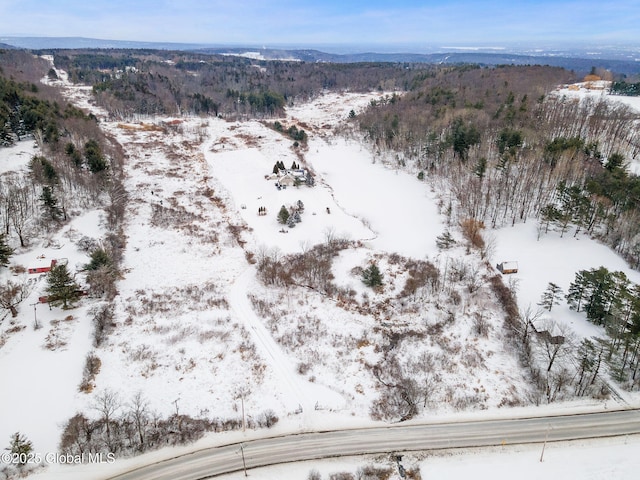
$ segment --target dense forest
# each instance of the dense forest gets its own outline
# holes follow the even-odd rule
[[[243,118],[278,115],[286,105],[313,97],[325,90],[343,90],[360,91],[405,89],[413,77],[415,68],[430,69],[428,65],[414,66],[379,63],[345,64],[311,63],[292,61],[258,61],[240,57],[190,53],[135,50],[131,51],[103,51],[88,53],[84,51],[55,51],[55,65],[69,72],[71,81],[93,85],[97,101],[116,117],[124,118],[136,115],[183,114],[221,115],[227,118]]]
[[[409,93],[370,106],[369,110],[353,120],[378,151],[396,152],[398,163],[416,171],[421,179],[426,175],[447,183],[456,198],[450,207],[456,219],[471,218],[493,227],[531,220],[539,221],[542,235],[553,227],[564,233],[572,229],[574,235],[583,230],[607,243],[629,261],[634,268],[640,268],[640,178],[627,172],[626,163],[640,154],[640,141],[637,134],[638,115],[626,106],[601,99],[580,101],[553,93],[556,86],[574,79],[569,71],[546,67],[501,67],[489,69],[470,66],[444,68],[415,76]]]

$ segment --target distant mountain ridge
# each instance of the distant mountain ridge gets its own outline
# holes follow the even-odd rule
[[[191,50],[208,46],[204,44],[175,43],[167,42],[147,42],[97,39],[82,37],[22,37],[0,36],[0,43],[8,44],[14,47],[32,50],[49,49],[81,49],[85,48],[94,49],[148,49],[171,50]]]
[[[526,55],[510,53],[472,52],[449,52],[421,54],[417,53],[379,53],[373,52],[346,54],[336,54],[323,52],[315,50],[291,50],[232,48],[207,48],[195,50],[200,53],[251,56],[258,53],[263,60],[296,60],[310,62],[350,63],[363,62],[421,63],[442,64],[475,64],[491,66],[500,65],[545,65],[565,68],[580,73],[587,73],[595,66],[626,75],[640,74],[640,61],[599,58],[588,58],[542,55]]]
[[[20,48],[32,50],[63,49],[147,49],[189,51],[205,54],[219,54],[243,56],[260,60],[287,60],[311,62],[349,63],[362,62],[425,63],[448,64],[470,63],[490,66],[495,65],[545,65],[561,67],[580,73],[587,73],[594,67],[604,68],[620,74],[631,75],[640,74],[640,49],[617,50],[613,47],[604,47],[600,53],[593,53],[586,50],[570,50],[536,49],[534,54],[529,50],[520,49],[516,51],[507,49],[446,47],[437,52],[423,53],[400,52],[396,53],[382,53],[373,51],[360,53],[329,53],[314,49],[284,48],[272,48],[249,46],[210,45],[191,43],[151,42],[108,40],[79,37],[0,37],[0,48]]]

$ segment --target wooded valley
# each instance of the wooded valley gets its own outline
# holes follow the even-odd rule
[[[214,118],[231,122],[257,119],[293,143],[298,157],[304,163],[309,133],[304,125],[282,125],[283,111],[329,92],[379,92],[364,111],[353,111],[329,135],[362,139],[375,157],[413,175],[436,193],[449,230],[437,238],[439,251],[455,248],[454,232],[488,269],[493,245],[486,231],[528,222],[536,224],[539,239],[553,231],[563,237],[586,235],[610,247],[634,269],[640,270],[640,178],[627,167],[640,156],[640,112],[598,96],[579,99],[560,92],[559,86],[583,81],[572,72],[558,67],[366,63],[340,64],[258,60],[234,56],[150,50],[62,50],[32,53],[16,50],[0,50],[0,148],[15,145],[25,138],[34,139],[40,152],[32,157],[24,174],[9,172],[0,174],[0,268],[9,268],[11,256],[28,248],[32,241],[50,236],[81,210],[104,208],[108,233],[99,242],[86,238],[77,243],[91,260],[81,268],[86,275],[88,292],[70,284],[61,267],[52,268],[61,280],[48,280],[49,304],[66,306],[85,294],[105,302],[93,314],[94,347],[99,347],[115,326],[111,302],[118,294],[117,281],[123,278],[122,262],[128,239],[123,229],[129,206],[123,177],[128,153],[101,128],[101,121],[140,122],[157,116]],[[483,283],[502,308],[504,331],[540,393],[535,401],[561,399],[563,392],[600,397],[610,394],[605,383],[595,382],[605,362],[615,380],[630,391],[640,388],[640,289],[623,274],[605,268],[579,271],[567,292],[550,282],[535,312],[518,307],[515,289],[498,275],[476,278],[462,261],[444,272],[431,262],[390,256],[389,264],[409,275],[403,290],[383,306],[374,305],[365,313],[394,315],[396,306],[418,301],[417,290],[451,296],[450,318],[465,308],[456,289],[463,284],[472,295]],[[309,245],[303,253],[283,256],[245,251],[248,264],[257,263],[258,279],[268,287],[309,289],[361,314],[365,309],[354,300],[355,293],[340,290],[332,281],[332,263],[341,251],[357,244],[328,235],[327,244]],[[205,429],[240,429],[242,422],[185,420],[183,433],[176,403],[176,416],[146,429],[125,419],[93,421],[79,413],[67,425],[62,445],[70,451],[95,448],[83,442],[96,430],[115,448],[138,452],[158,443],[167,430],[175,434],[175,444],[199,437]],[[390,336],[389,357],[373,366],[373,377],[388,390],[373,404],[372,418],[404,421],[426,408],[434,363],[430,357],[412,368],[425,374],[422,388],[404,373],[400,356],[393,350],[403,339]],[[543,311],[551,311],[561,298],[607,332],[606,339],[575,341],[570,334],[555,335],[533,324]],[[40,81],[58,79],[57,68],[68,73],[69,81],[91,87],[92,101],[106,112],[102,119],[66,101],[57,89]],[[0,307],[8,318],[30,293],[29,285],[9,280],[0,285]],[[602,77],[614,78],[612,94],[635,95],[638,83],[595,68],[588,82],[592,89],[602,88]],[[253,306],[275,325],[285,315],[263,299],[252,297]],[[366,287],[381,286],[382,274],[375,263],[361,270]],[[84,387],[89,393],[100,363],[87,356]],[[242,225],[228,225],[230,244],[243,246]],[[178,211],[161,203],[154,205],[155,219]],[[203,195],[224,212],[223,200],[207,188]],[[489,328],[481,315],[474,326],[479,336],[486,336]],[[110,426],[135,440],[127,443],[111,437]],[[553,376],[562,355],[576,360]],[[269,411],[255,425],[276,423],[277,415]],[[53,55],[55,69],[39,55]],[[273,174],[286,169],[277,162]],[[444,328],[444,320],[427,333]],[[163,123],[158,130],[177,128]]]

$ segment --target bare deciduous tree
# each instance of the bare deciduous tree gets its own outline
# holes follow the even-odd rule
[[[147,427],[150,421],[149,416],[149,409],[147,400],[143,397],[142,392],[137,392],[129,403],[128,406],[128,412],[127,414],[136,432],[138,444],[137,450],[141,452],[145,450],[146,446],[146,437]]]
[[[3,285],[0,285],[0,307],[9,310],[11,313],[12,317],[16,317],[18,313],[17,306],[29,295],[32,290],[27,283],[15,283],[10,280]]]
[[[35,197],[33,189],[25,180],[17,175],[10,175],[7,181],[7,207],[12,227],[20,242],[20,247],[25,247],[27,243],[27,237],[31,221],[34,217],[35,207]]]
[[[94,410],[98,411],[101,416],[101,421],[104,425],[106,432],[106,439],[107,445],[110,451],[113,452],[117,451],[117,446],[115,445],[114,438],[111,433],[112,425],[118,412],[122,407],[122,402],[117,392],[110,390],[104,390],[95,397],[93,407]]]

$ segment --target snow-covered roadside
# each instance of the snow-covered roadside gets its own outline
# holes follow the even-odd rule
[[[284,387],[281,392],[283,402],[289,410],[299,409],[302,414],[313,411],[313,400],[303,392],[300,378],[295,374],[293,366],[273,339],[254,311],[247,294],[250,290],[251,281],[255,279],[255,272],[254,268],[248,268],[235,280],[229,295],[229,300],[232,311],[245,323],[245,328],[250,332],[253,339],[260,350],[262,355],[269,363],[270,367],[274,369],[279,378],[278,383]]]
[[[522,480],[536,480],[547,478],[568,480],[603,479],[632,480],[637,479],[638,471],[637,449],[640,445],[640,435],[591,441],[547,443],[541,463],[542,445],[507,446],[481,449],[467,449],[443,452],[431,452],[420,455],[404,454],[401,463],[406,470],[419,469],[422,479],[474,480],[511,480],[515,477]],[[400,479],[395,456],[386,455],[313,461],[249,470],[249,475],[265,480],[296,479],[308,478],[311,471],[319,472],[319,478],[326,479],[343,472],[357,477],[358,471],[367,466],[373,466],[390,472],[390,479]],[[219,477],[224,480],[240,480],[244,478],[243,471]]]

